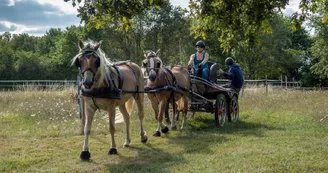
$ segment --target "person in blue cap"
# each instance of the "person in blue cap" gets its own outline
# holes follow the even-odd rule
[[[244,80],[243,73],[239,65],[235,64],[233,58],[229,57],[225,60],[225,64],[229,67],[229,71],[227,72],[225,72],[221,69],[219,69],[219,73],[220,75],[223,74],[223,76],[227,79],[231,80],[231,84],[230,82],[229,84],[224,86],[224,87],[230,88],[239,93],[239,92],[243,86],[244,82]]]
[[[208,63],[209,55],[204,49],[205,49],[205,45],[204,41],[200,40],[196,42],[196,52],[190,56],[190,59],[188,65],[189,68],[193,67],[199,71],[201,72],[202,78],[208,80],[209,72],[209,67]]]

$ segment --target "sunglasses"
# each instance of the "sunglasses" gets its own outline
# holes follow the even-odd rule
[[[203,48],[200,46],[196,46],[196,48]]]

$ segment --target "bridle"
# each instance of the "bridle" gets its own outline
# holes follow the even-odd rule
[[[83,77],[85,72],[89,71],[92,72],[93,75],[92,82],[95,82],[96,80],[95,76],[97,71],[100,66],[100,59],[97,53],[95,52],[97,51],[91,50],[83,50],[82,49],[81,56],[75,60],[75,65],[80,68],[80,73],[82,76]],[[83,70],[82,71],[82,67],[80,61],[80,57],[87,57],[85,58],[90,59],[91,57],[91,56],[95,57],[96,70],[94,70],[91,68],[90,67]]]
[[[157,74],[158,69],[159,69],[163,68],[161,67],[162,63],[157,56],[150,56],[146,58],[143,62],[143,67],[146,68],[147,73],[148,73],[152,70],[154,70]],[[157,67],[154,63],[154,65],[152,68],[150,64],[150,67],[147,67],[148,60],[149,61],[152,59],[154,62],[154,59],[158,59],[160,61],[158,62],[157,63]]]

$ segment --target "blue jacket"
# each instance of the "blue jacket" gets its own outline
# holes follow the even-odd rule
[[[244,81],[244,79],[242,71],[240,67],[236,64],[233,64],[229,66],[229,71],[224,73],[223,75],[228,79],[232,81],[231,85],[232,84],[235,88],[242,88]]]

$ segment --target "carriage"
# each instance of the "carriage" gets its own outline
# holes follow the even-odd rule
[[[218,83],[217,76],[218,65],[213,62],[208,62],[210,67],[209,80],[206,80],[200,77],[201,76],[197,69],[190,69],[190,77],[191,85],[189,93],[189,105],[188,109],[189,113],[189,118],[193,118],[196,112],[205,112],[214,114],[215,125],[218,127],[224,126],[227,117],[229,122],[235,122],[239,119],[239,114],[238,93],[229,88],[224,87]],[[168,123],[171,122],[173,110],[167,105],[165,113],[165,118]],[[180,110],[177,110],[176,114],[177,114],[176,118],[178,121]]]

